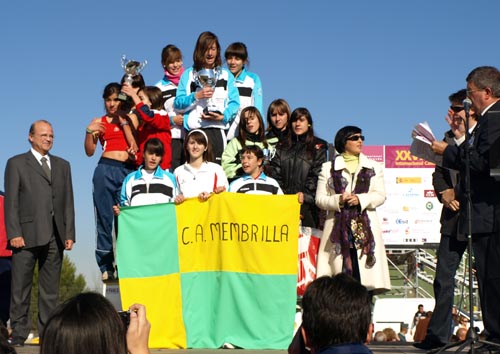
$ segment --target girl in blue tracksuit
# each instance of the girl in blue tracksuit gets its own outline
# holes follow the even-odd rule
[[[241,112],[245,107],[252,106],[257,108],[262,116],[264,116],[263,105],[262,83],[259,76],[252,72],[247,71],[247,67],[249,63],[247,47],[244,43],[236,42],[229,45],[226,50],[224,55],[228,69],[233,75],[235,79],[235,85],[238,89],[240,97],[240,107],[239,112],[229,129],[227,133],[228,142],[239,134],[238,127],[241,115]]]
[[[233,75],[225,68],[221,67],[222,63],[220,51],[220,46],[217,36],[210,32],[202,32],[198,38],[193,55],[193,67],[186,69],[180,80],[173,108],[185,110],[184,121],[184,127],[189,131],[193,129],[200,129],[204,131],[211,143],[213,150],[215,162],[220,164],[222,153],[226,145],[226,130],[237,115],[240,103],[238,90],[235,85]],[[217,73],[215,87],[203,86],[195,81],[196,73],[203,69],[213,70]],[[216,108],[209,111],[205,110],[210,104]]]
[[[170,118],[171,134],[171,145],[172,157],[170,171],[173,171],[185,161],[183,144],[185,133],[183,126],[184,111],[174,109],[174,101],[177,94],[177,90],[181,77],[184,72],[182,51],[174,44],[169,44],[163,48],[161,56],[161,61],[164,71],[164,78],[155,84],[162,92],[162,96],[164,104],[164,109]]]

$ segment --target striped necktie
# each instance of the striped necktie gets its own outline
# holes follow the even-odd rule
[[[51,178],[51,170],[49,166],[48,167],[47,159],[46,157],[42,157],[40,161],[41,161],[42,165],[42,169],[43,169],[46,175],[50,182]]]

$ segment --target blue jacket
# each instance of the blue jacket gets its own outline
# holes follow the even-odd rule
[[[213,127],[223,129],[227,129],[238,113],[240,103],[238,90],[235,85],[234,76],[225,68],[221,68],[221,72],[213,95],[211,99],[220,111],[225,115],[223,121],[201,120],[201,114],[203,110],[207,105],[207,99],[196,100],[195,96],[195,92],[201,89],[194,81],[193,72],[193,67],[190,67],[182,74],[177,91],[177,95],[174,102],[174,108],[180,110],[185,110],[184,121],[184,128],[188,130]]]
[[[238,88],[240,100],[240,107],[237,116],[234,120],[229,128],[227,135],[228,140],[238,136],[238,131],[240,119],[240,115],[243,108],[250,106],[256,107],[260,112],[263,118],[265,117],[265,113],[263,109],[263,97],[261,80],[257,74],[247,71],[244,66],[243,69],[235,80],[235,86]]]

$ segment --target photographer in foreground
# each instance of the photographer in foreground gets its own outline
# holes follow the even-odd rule
[[[365,344],[371,336],[372,332],[371,319],[370,296],[366,288],[353,278],[342,272],[332,277],[324,276],[316,279],[308,287],[302,299],[303,313],[302,333],[305,344],[315,354],[373,354]]]
[[[105,354],[149,354],[148,343],[149,334],[151,325],[146,317],[146,310],[143,305],[137,304],[130,306],[130,321],[127,329],[111,303],[103,296],[97,293],[88,292],[79,294],[58,306],[49,319],[41,336],[40,354],[77,354],[82,353]]]

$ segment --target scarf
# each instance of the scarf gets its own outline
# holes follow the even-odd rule
[[[254,143],[258,142],[262,142],[262,139],[258,131],[255,133],[251,133],[247,132],[246,135],[246,140],[250,141]]]
[[[166,69],[164,72],[167,79],[177,86],[178,86],[180,79],[180,78],[184,71],[184,67],[181,67],[181,68],[178,75],[173,75],[169,72]]]
[[[279,142],[282,142],[287,140],[289,132],[289,130],[287,127],[286,129],[282,131],[273,126],[271,126],[271,131],[272,133],[270,137],[275,136],[273,137],[277,137]]]
[[[358,250],[361,249],[360,260],[363,255],[367,255],[366,268],[372,268],[376,261],[374,254],[375,244],[373,234],[371,230],[370,223],[366,210],[360,211],[359,205],[350,207],[345,205],[340,211],[335,211],[334,216],[334,225],[330,237],[330,241],[334,244],[333,253],[337,255],[342,254],[343,258],[343,272],[352,275],[352,260],[350,254],[351,244]],[[370,180],[375,174],[374,169],[363,167],[358,171],[356,184],[354,190],[354,194],[368,193],[370,185]],[[347,179],[342,176],[342,170],[334,170],[334,165],[332,162],[331,175],[331,180],[336,194],[342,194],[345,190],[348,184]],[[352,160],[349,156],[348,160]],[[351,164],[351,161],[346,162]]]
[[[356,170],[359,163],[359,155],[354,155],[343,153],[341,154],[344,159],[346,166],[346,167],[349,172],[349,173],[354,174]]]

